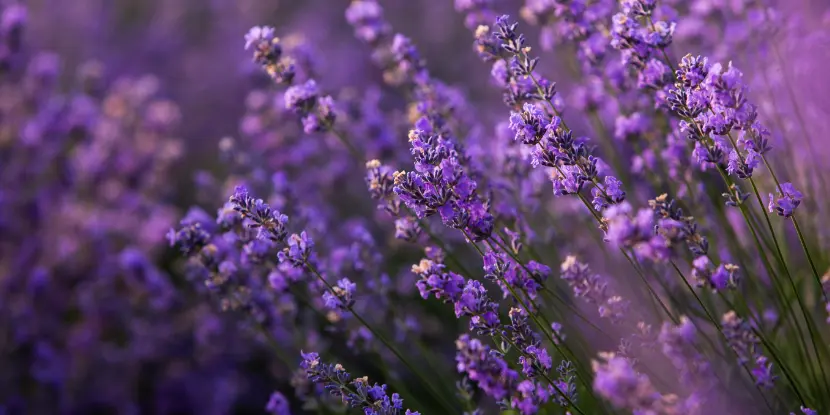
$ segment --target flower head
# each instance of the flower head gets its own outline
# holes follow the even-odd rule
[[[774,212],[783,217],[789,217],[793,215],[795,210],[801,203],[803,196],[791,183],[782,183],[777,188],[777,197],[774,197],[772,193],[768,195],[769,200],[768,207],[770,213]]]

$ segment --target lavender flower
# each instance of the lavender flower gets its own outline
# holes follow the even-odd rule
[[[623,62],[636,68],[643,69],[657,52],[671,44],[673,35],[677,24],[673,22],[658,21],[652,24],[652,17],[656,2],[649,0],[633,0],[621,2],[622,12],[613,16],[613,25],[611,31],[612,36],[611,45],[622,52]]]
[[[488,239],[493,230],[493,218],[489,211],[489,205],[477,192],[477,184],[469,175],[468,170],[463,163],[463,156],[459,149],[443,135],[425,130],[411,130],[409,135],[416,170],[409,172],[396,172],[394,176],[395,192],[407,206],[421,218],[439,213],[444,223],[453,228],[462,230],[476,240]]]
[[[459,300],[465,285],[465,281],[463,277],[453,272],[445,270],[445,265],[429,259],[422,259],[419,264],[412,266],[412,272],[419,276],[419,280],[416,284],[423,299],[427,299],[431,293],[438,299],[444,302],[455,302]]]
[[[295,233],[288,237],[287,242],[287,247],[280,251],[278,257],[280,262],[289,263],[294,266],[301,268],[306,266],[311,258],[312,259],[314,243],[311,237],[303,230],[299,235]]]
[[[457,369],[459,373],[463,373],[485,393],[498,401],[505,398],[516,387],[519,378],[518,373],[509,368],[508,364],[502,357],[495,353],[477,339],[472,338],[467,335],[463,335],[455,342],[458,350],[456,357]]]
[[[658,337],[658,341],[662,348],[663,354],[667,356],[680,373],[681,381],[688,385],[697,386],[712,382],[709,364],[706,360],[697,350],[695,346],[696,329],[690,320],[685,316],[681,316],[679,324],[675,326],[669,323],[664,323]]]
[[[731,264],[724,264],[718,265],[716,269],[707,256],[700,256],[693,261],[692,275],[697,286],[706,286],[716,291],[728,289],[733,289],[737,287],[739,280],[737,273],[738,267]]]
[[[189,255],[192,253],[196,252],[208,243],[210,239],[210,235],[202,228],[200,223],[193,223],[191,224],[187,224],[177,231],[172,229],[167,233],[167,238],[171,246],[178,246],[185,255]]]
[[[542,345],[538,335],[533,331],[528,324],[528,317],[527,312],[522,309],[513,307],[509,312],[510,324],[506,327],[509,330],[512,343],[522,351],[523,355],[519,359],[524,375],[530,378],[534,378],[540,373],[547,373],[552,367],[552,360],[547,351]]]
[[[614,295],[608,294],[607,282],[600,276],[591,272],[587,264],[580,263],[575,256],[568,256],[561,265],[561,271],[560,278],[567,282],[572,289],[575,296],[584,298],[591,303],[597,305],[600,316],[604,318],[608,318],[615,322],[620,321],[627,311],[628,304],[621,297]]]
[[[393,192],[394,186],[393,170],[390,167],[382,165],[379,160],[372,160],[366,163],[367,173],[365,180],[369,189],[372,199],[378,201],[378,208],[386,210],[391,215],[395,217],[400,216],[400,201]]]
[[[663,234],[655,232],[655,222],[654,213],[648,209],[640,209],[634,216],[631,207],[627,202],[611,207],[604,212],[604,220],[607,225],[606,239],[614,245],[626,249],[632,249],[639,257],[646,258],[656,261],[666,261],[671,255],[671,240]],[[665,226],[669,223],[661,221],[661,226]]]
[[[484,61],[494,62],[493,73],[497,79],[497,83],[505,87],[505,103],[513,108],[521,106],[522,112],[511,112],[510,127],[514,132],[516,140],[532,147],[532,163],[534,167],[542,166],[554,168],[551,178],[555,195],[579,194],[585,184],[593,183],[594,205],[602,208],[610,204],[621,203],[626,196],[618,179],[612,176],[605,177],[606,185],[601,185],[597,165],[600,160],[592,154],[586,139],[573,137],[573,132],[567,128],[559,116],[561,109],[557,104],[555,84],[534,72],[539,59],[529,56],[524,36],[516,32],[517,23],[509,23],[507,15],[496,19],[495,30],[491,35],[487,34],[488,27],[483,26],[476,30],[476,44]],[[539,108],[547,105],[553,114],[547,113]]]
[[[275,36],[275,28],[264,26],[256,26],[251,28],[245,36],[245,50],[252,49],[254,53],[253,58],[254,62],[261,66],[276,83],[289,85],[293,81],[295,74],[294,63],[292,59],[283,56],[283,51],[280,39]]]
[[[288,217],[273,209],[261,199],[256,199],[252,198],[245,187],[238,186],[229,200],[233,210],[240,213],[242,217],[250,220],[248,227],[258,230],[258,237],[262,239],[268,239],[279,244],[285,242],[287,234],[286,228]]]
[[[393,393],[390,397],[386,391],[387,386],[378,384],[370,385],[367,377],[357,378],[352,379],[351,375],[339,364],[328,364],[321,361],[318,353],[302,353],[303,359],[300,366],[305,372],[309,380],[321,385],[333,395],[341,398],[345,404],[355,408],[360,408],[368,415],[398,415],[405,411],[406,415],[420,414],[403,408],[403,401],[397,393]]]
[[[482,334],[493,335],[500,326],[499,318],[497,313],[498,305],[491,300],[488,296],[486,288],[479,282],[474,280],[468,280],[461,294],[455,304],[455,313],[456,317],[467,316],[471,317],[470,324],[470,330]]]
[[[547,278],[550,272],[549,268],[534,261],[530,261],[526,266],[522,266],[514,261],[506,254],[502,252],[497,252],[489,251],[484,254],[483,258],[485,277],[496,282],[502,290],[504,299],[513,294],[510,292],[522,292],[527,293],[528,298],[535,299],[542,287],[541,283]],[[527,270],[535,271],[529,274]]]
[[[723,315],[721,322],[723,334],[726,338],[729,345],[737,355],[741,364],[749,365],[753,376],[757,385],[767,388],[771,388],[776,378],[772,371],[772,364],[761,354],[760,345],[760,340],[756,335],[748,324],[736,315],[735,311],[730,311]]]
[[[660,394],[654,387],[648,377],[636,371],[628,359],[610,353],[600,354],[600,360],[594,361],[593,366],[595,377],[593,386],[596,392],[619,408],[623,408],[640,413],[675,413],[682,408],[683,402],[679,402],[675,396]]]
[[[352,282],[347,278],[343,278],[337,282],[331,291],[326,291],[323,295],[323,300],[327,308],[334,310],[345,310],[351,308],[354,304],[353,296],[356,289],[356,284]]]
[[[374,0],[353,0],[346,11],[346,19],[354,28],[356,37],[365,42],[371,44],[375,44],[388,35],[390,28],[383,16],[383,11],[380,5]]]
[[[315,81],[309,78],[305,83],[289,87],[286,91],[284,96],[285,100],[285,107],[299,116],[302,122],[304,130],[307,134],[314,132],[331,130],[333,124],[336,118],[333,99],[329,96],[321,96]]]
[[[781,183],[777,191],[777,197],[774,197],[771,192],[768,197],[769,201],[768,205],[768,209],[770,213],[774,212],[781,216],[788,218],[794,214],[795,209],[799,207],[803,198],[802,193],[795,189],[795,187],[790,183]]]
[[[560,364],[557,368],[558,376],[559,376],[556,382],[556,386],[562,393],[558,401],[561,406],[567,406],[571,403],[576,403],[578,400],[578,393],[576,385],[576,370],[573,364],[567,360],[562,360]]]

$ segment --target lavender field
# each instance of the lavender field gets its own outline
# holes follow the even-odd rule
[[[601,415],[830,415],[830,204],[830,46],[830,2],[818,0],[0,0],[0,415],[39,414]]]

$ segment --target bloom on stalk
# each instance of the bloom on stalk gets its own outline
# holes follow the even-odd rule
[[[794,214],[795,209],[799,207],[803,198],[802,193],[795,189],[795,187],[790,183],[782,183],[776,188],[777,198],[771,192],[768,196],[768,209],[770,213],[774,212],[783,217],[788,218]]]
[[[387,385],[369,384],[368,377],[354,378],[339,364],[328,364],[323,362],[317,353],[302,353],[302,361],[300,366],[305,372],[309,380],[322,386],[333,395],[341,398],[343,402],[351,407],[362,409],[366,415],[399,415],[403,413],[407,415],[417,415],[420,414],[403,408],[403,401],[397,393],[388,396]]]
[[[606,279],[592,272],[589,268],[587,264],[579,262],[575,256],[569,255],[561,265],[561,271],[560,278],[567,282],[573,291],[576,297],[581,297],[598,307],[598,311],[601,317],[608,318],[614,322],[619,322],[627,311],[628,304],[622,297],[609,293]]]

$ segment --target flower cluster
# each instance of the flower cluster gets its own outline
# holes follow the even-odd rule
[[[612,36],[611,45],[616,49],[621,50],[624,62],[653,75],[657,75],[667,69],[655,56],[663,49],[671,44],[677,26],[675,22],[659,21],[654,21],[655,10],[658,2],[654,0],[622,0],[620,4],[621,11],[613,16]],[[659,66],[649,68],[650,64]]]
[[[551,177],[555,195],[580,194],[585,184],[592,184],[593,207],[598,210],[625,201],[625,192],[619,179],[609,175],[601,176],[599,166],[600,159],[593,155],[587,139],[576,137],[559,116],[561,109],[555,100],[556,95],[555,84],[534,72],[539,60],[528,55],[529,48],[523,35],[516,32],[517,23],[509,23],[507,16],[501,16],[496,20],[494,33],[488,34],[489,26],[480,26],[476,31],[476,43],[484,60],[494,62],[492,74],[499,85],[505,88],[505,103],[522,111],[511,111],[510,126],[515,135],[514,139],[531,148],[533,167],[543,166],[555,169]]]
[[[521,380],[519,374],[510,368],[502,355],[483,344],[477,339],[463,335],[455,342],[458,350],[456,357],[457,369],[475,383],[484,393],[500,402],[504,407],[514,408],[523,415],[537,414],[539,407],[550,400],[557,393],[552,385],[545,386],[530,380]]]
[[[777,192],[779,197],[774,197],[771,192],[768,197],[769,201],[768,208],[770,213],[776,213],[783,217],[791,217],[796,209],[801,204],[803,197],[802,193],[795,189],[795,187],[790,183],[783,183],[778,186]]]
[[[561,271],[560,278],[566,281],[573,291],[576,297],[581,297],[598,307],[599,315],[604,318],[608,318],[614,321],[619,321],[624,317],[628,307],[627,303],[622,297],[609,293],[607,281],[602,277],[596,274],[592,273],[587,264],[582,263],[574,256],[568,256],[561,265]]]
[[[702,385],[706,383],[712,383],[710,364],[697,350],[695,342],[697,334],[696,329],[688,317],[682,316],[678,326],[667,322],[664,323],[658,336],[658,342],[661,346],[663,354],[669,358],[680,373],[682,383],[694,385]],[[704,392],[703,388],[697,392]]]
[[[334,99],[330,96],[321,94],[314,79],[309,79],[302,83],[295,84],[295,67],[294,58],[287,56],[283,56],[283,48],[279,38],[275,36],[275,28],[255,26],[245,36],[245,50],[253,50],[253,60],[278,84],[289,86],[284,94],[285,108],[297,114],[301,119],[305,133],[331,130],[336,117]]]
[[[493,218],[489,211],[489,203],[478,194],[476,181],[472,179],[462,161],[463,157],[458,148],[443,134],[434,132],[431,126],[423,125],[424,130],[412,130],[408,134],[416,170],[408,172],[399,171],[394,173],[394,191],[409,208],[421,219],[438,213],[447,226],[461,230],[475,240],[487,239],[493,231]]]
[[[318,353],[302,353],[302,360],[300,367],[304,369],[309,379],[320,384],[333,395],[339,397],[349,406],[362,409],[366,415],[416,415],[420,413],[403,408],[403,402],[398,393],[393,393],[390,398],[386,390],[387,385],[370,384],[367,377],[354,378],[339,364],[328,364],[321,361]]]
[[[616,406],[640,413],[699,413],[699,409],[693,399],[679,400],[675,395],[663,395],[657,391],[647,376],[636,371],[629,360],[611,353],[599,355],[601,360],[593,361],[593,369],[596,375],[593,386],[596,391]]]
[[[502,289],[504,298],[510,296],[513,291],[526,293],[529,298],[534,299],[542,289],[545,282],[551,273],[550,268],[533,260],[529,261],[525,264],[519,264],[503,252],[488,251],[484,254],[483,258],[485,277],[494,281]]]
[[[753,328],[746,322],[736,315],[735,311],[730,311],[722,316],[721,323],[722,327],[722,331],[727,340],[729,345],[737,355],[741,363],[752,367],[751,372],[757,384],[766,388],[771,388],[777,376],[772,373],[772,364],[767,357],[761,354],[760,345],[760,340],[755,333]]]

